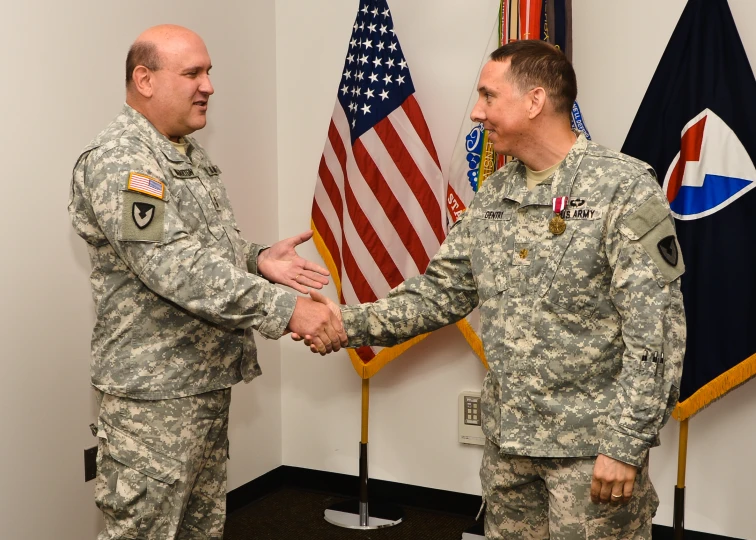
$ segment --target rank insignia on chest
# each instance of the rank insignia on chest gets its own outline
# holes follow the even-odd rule
[[[137,192],[163,200],[165,197],[165,185],[159,180],[142,173],[132,171],[129,174],[127,185],[128,190]]]
[[[214,165],[212,165],[204,168],[206,173],[211,176],[216,176],[220,174],[221,172],[220,168]]]

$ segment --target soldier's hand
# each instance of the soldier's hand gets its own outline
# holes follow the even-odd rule
[[[295,248],[312,237],[314,231],[306,231],[298,235],[280,241],[260,253],[257,260],[258,272],[270,281],[288,286],[302,293],[307,293],[310,288],[320,289],[330,281],[326,278],[329,274],[328,270],[312,262],[301,257],[296,253]]]
[[[310,293],[311,298],[316,301],[327,306],[337,320],[339,325],[343,327],[343,321],[341,311],[339,306],[329,298],[317,291],[311,290]],[[304,344],[310,347],[312,352],[320,352],[314,343],[311,336],[304,336],[297,333],[292,333],[291,338],[295,341],[300,341],[304,340]],[[348,345],[347,341],[343,341],[340,345],[344,347]]]
[[[591,499],[594,504],[616,503],[626,504],[631,498],[637,471],[636,467],[601,454],[599,454],[595,463],[591,485]]]
[[[292,337],[300,338],[303,336],[312,350],[323,355],[333,351],[337,351],[347,344],[347,337],[340,319],[324,304],[305,297],[298,297],[294,312],[287,327],[292,333]]]

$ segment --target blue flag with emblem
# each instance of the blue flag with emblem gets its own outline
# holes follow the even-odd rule
[[[621,151],[649,163],[656,170],[675,217],[678,236],[686,266],[682,284],[688,328],[680,400],[673,416],[682,421],[756,375],[756,234],[756,169],[753,162],[756,157],[756,82],[726,0],[689,0],[662,57]]]

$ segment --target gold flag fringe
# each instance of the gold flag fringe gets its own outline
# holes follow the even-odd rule
[[[329,251],[326,246],[313,221],[311,219],[311,229],[314,233],[312,239],[316,247],[327,267],[338,293],[341,294],[341,284],[338,270]]]
[[[463,319],[455,323],[472,349],[487,370],[489,369],[483,346],[482,341],[475,331],[466,319]]]
[[[752,378],[756,375],[756,353],[706,384],[684,401],[678,403],[672,415],[676,420],[681,421],[688,419],[704,408]]]
[[[374,375],[387,364],[404,352],[412,346],[429,336],[431,334],[423,334],[398,345],[382,349],[373,359],[366,363],[359,356],[354,349],[348,349],[348,353],[352,362],[354,368],[358,375],[363,379],[368,379]]]

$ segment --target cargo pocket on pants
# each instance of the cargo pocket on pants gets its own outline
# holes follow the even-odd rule
[[[155,529],[156,521],[170,519],[169,515],[162,511],[161,504],[165,490],[169,489],[180,478],[182,462],[154,450],[133,435],[102,422],[98,449],[98,477],[96,489],[96,503],[104,514],[107,530],[124,538],[142,538],[139,533]]]
[[[586,540],[651,540],[651,522],[652,518],[638,517],[626,524],[618,525],[612,517],[603,517],[586,522]]]

